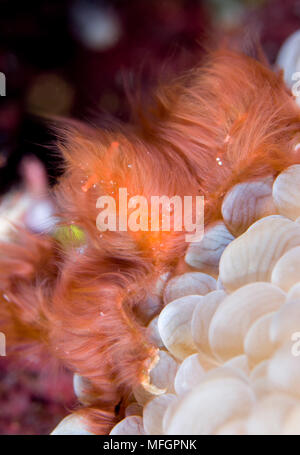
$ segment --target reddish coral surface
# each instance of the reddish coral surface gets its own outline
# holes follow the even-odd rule
[[[5,357],[0,357],[0,434],[48,434],[68,412],[68,410],[74,406],[76,400],[73,391],[72,380],[72,376],[69,372],[63,371],[52,373],[43,369],[39,363],[34,366],[28,366],[21,362],[16,363]]]

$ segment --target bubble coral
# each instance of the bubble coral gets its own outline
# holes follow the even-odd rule
[[[278,311],[285,294],[278,285],[284,273],[276,275],[276,284],[250,284],[257,281],[270,281],[272,269],[283,254],[300,242],[300,232],[297,223],[278,215],[276,209],[289,195],[272,199],[270,183],[285,169],[300,162],[300,152],[295,145],[299,142],[300,112],[280,73],[272,72],[262,57],[256,58],[223,48],[211,52],[201,66],[155,91],[150,107],[135,106],[132,124],[102,129],[67,120],[58,130],[58,146],[65,159],[65,171],[55,191],[60,216],[64,224],[74,224],[84,231],[86,244],[83,249],[62,247],[52,236],[21,234],[10,243],[2,243],[0,249],[0,288],[10,300],[1,299],[0,311],[1,329],[7,334],[8,346],[44,344],[51,353],[84,381],[84,402],[73,417],[77,422],[84,422],[85,430],[97,434],[109,433],[114,425],[122,419],[134,396],[143,407],[154,395],[156,400],[144,408],[144,427],[141,416],[128,416],[130,431],[152,431],[205,433],[230,431],[221,425],[231,425],[238,433],[244,426],[244,417],[253,407],[255,393],[240,373],[232,374],[232,369],[246,368],[242,342],[256,320],[268,313]],[[201,266],[196,278],[183,286],[175,276],[189,270],[183,259],[188,247],[183,232],[103,232],[101,239],[96,224],[97,213],[96,202],[99,197],[124,187],[132,194],[144,195],[148,200],[153,195],[205,195],[205,224],[212,227],[223,218],[220,243],[212,255],[208,250],[218,236],[211,233],[211,239],[200,247],[206,254],[198,261]],[[156,328],[170,353],[160,350],[147,327],[148,322],[162,310],[163,302],[156,284],[160,276],[170,271],[172,278],[166,288],[167,304],[159,316]],[[245,319],[230,309],[238,307],[234,295],[244,291],[248,296],[241,307],[251,307],[252,295],[270,296],[270,305],[255,304]],[[175,391],[189,389],[188,373],[195,363],[202,378],[202,370],[210,370],[186,397],[178,400]],[[202,336],[193,337],[196,327],[189,331],[189,320],[195,312],[209,330]],[[239,187],[253,202],[238,201],[239,213],[227,214],[238,207],[232,201],[238,194],[234,187],[250,181],[249,188]],[[227,297],[212,299],[215,312],[208,310],[198,313],[211,293],[221,292],[222,286]],[[186,384],[174,381],[178,364],[189,355],[194,356],[181,374]],[[227,346],[218,341],[223,319],[221,311],[228,312],[229,325],[225,326]],[[271,378],[283,353],[279,351],[268,365]],[[288,377],[283,374],[276,380],[284,391],[287,386]],[[198,254],[189,249],[188,263],[193,266],[198,263],[192,257]],[[272,221],[258,222],[248,229],[251,224],[266,214],[270,215]],[[160,416],[162,423],[149,421],[152,412]],[[256,359],[249,334],[247,349]],[[201,350],[202,343],[213,354],[204,356]],[[235,364],[219,369],[218,364],[231,361]],[[187,413],[191,416],[182,428],[183,418]],[[206,262],[214,276],[205,273]],[[169,320],[177,333],[170,333]],[[267,247],[269,240],[273,249],[268,254]],[[217,279],[219,259],[221,273]],[[203,413],[199,415],[199,399]]]

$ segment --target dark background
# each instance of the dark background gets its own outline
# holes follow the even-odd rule
[[[289,35],[300,27],[300,0],[128,0],[62,0],[28,1],[0,0],[0,71],[5,74],[7,83],[6,97],[0,97],[0,197],[19,181],[19,164],[24,155],[36,155],[45,163],[51,184],[55,182],[57,175],[57,161],[47,147],[54,139],[47,126],[45,115],[71,116],[85,120],[92,118],[100,123],[108,116],[115,116],[124,121],[128,119],[129,111],[125,96],[124,81],[131,90],[140,85],[145,92],[162,77],[169,77],[197,63],[203,53],[203,44],[217,32],[224,31],[229,34],[247,28],[260,35],[263,48],[270,61],[274,62],[280,45]],[[0,357],[0,434],[48,434],[76,403],[72,388],[72,376],[67,372],[61,371],[51,375],[38,360],[28,365],[27,361],[15,363],[9,358]]]

